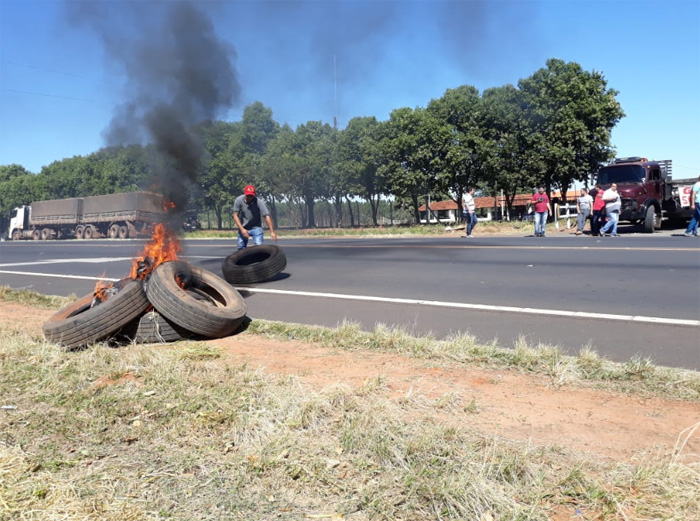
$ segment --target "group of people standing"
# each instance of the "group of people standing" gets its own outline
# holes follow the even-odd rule
[[[599,185],[590,191],[583,187],[577,201],[577,226],[576,235],[582,235],[587,219],[591,219],[591,230],[593,236],[608,236],[617,237],[617,228],[621,207],[621,198],[617,190],[617,186],[614,182],[605,192]],[[534,208],[534,229],[536,237],[546,237],[546,224],[548,217],[552,212],[551,204],[544,187],[540,186],[530,200]],[[472,238],[472,232],[478,221],[475,210],[474,187],[469,187],[462,197],[463,215],[466,225],[466,238]]]

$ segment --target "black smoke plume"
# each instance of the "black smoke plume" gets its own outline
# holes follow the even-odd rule
[[[190,188],[205,163],[204,147],[192,132],[193,126],[204,121],[214,120],[238,103],[241,90],[233,64],[236,54],[234,47],[217,36],[211,18],[203,9],[209,6],[186,1],[148,2],[68,2],[69,18],[75,24],[80,24],[96,32],[104,48],[107,61],[124,80],[124,101],[115,108],[113,119],[103,134],[109,146],[139,143],[152,147],[155,151],[153,186],[176,205],[171,227],[179,228]]]

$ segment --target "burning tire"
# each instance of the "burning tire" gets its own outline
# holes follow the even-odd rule
[[[193,333],[212,338],[227,336],[238,328],[247,312],[247,307],[240,294],[223,280],[209,271],[178,261],[164,263],[157,267],[150,277],[147,287],[148,299],[159,313],[179,326]],[[182,283],[183,287],[178,284],[178,280]]]
[[[149,303],[140,281],[126,279],[114,285],[123,284],[119,291],[102,302],[93,306],[94,293],[88,294],[65,307],[53,315],[43,326],[44,335],[49,340],[60,344],[72,349],[86,346],[109,337],[139,316],[148,308]]]
[[[277,245],[260,245],[238,251],[228,256],[223,262],[222,269],[224,279],[231,284],[249,284],[268,280],[285,269],[287,261],[284,252]]]
[[[118,334],[119,337],[124,337],[129,340],[138,343],[160,343],[173,342],[194,336],[188,331],[169,320],[164,317],[156,311],[150,311],[126,325]]]

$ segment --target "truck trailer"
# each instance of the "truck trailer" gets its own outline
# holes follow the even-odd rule
[[[621,198],[620,220],[642,225],[645,232],[652,233],[656,229],[660,229],[664,220],[685,221],[691,218],[693,210],[690,194],[693,186],[697,179],[672,179],[672,160],[651,161],[643,157],[635,156],[615,159],[612,163],[601,168],[597,175],[597,184],[606,189],[615,183]]]
[[[166,211],[163,198],[160,194],[148,192],[123,193],[64,199],[39,201],[13,209],[7,237],[12,240],[28,239],[41,240],[73,238],[86,239],[105,237],[122,239],[146,235],[150,235],[154,224],[162,222]]]

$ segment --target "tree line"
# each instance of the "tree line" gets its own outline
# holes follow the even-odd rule
[[[550,58],[546,66],[514,85],[489,88],[480,93],[474,86],[466,85],[447,90],[441,98],[432,100],[424,107],[394,109],[384,122],[372,117],[354,117],[343,130],[319,121],[310,121],[295,128],[275,122],[271,109],[258,101],[246,107],[240,122],[205,121],[190,129],[202,145],[206,158],[188,197],[191,209],[214,213],[218,229],[224,226],[227,211],[246,184],[255,184],[276,219],[278,204],[291,205],[301,209],[301,227],[316,227],[316,204],[323,203],[333,208],[335,226],[356,222],[357,200],[369,203],[372,222],[376,225],[380,200],[390,198],[397,209],[409,210],[419,223],[419,206],[429,194],[432,200],[451,199],[460,205],[463,192],[472,185],[484,195],[504,194],[509,210],[517,194],[531,191],[537,185],[566,192],[575,181],[586,181],[603,163],[614,157],[610,132],[625,114],[601,72],[583,70],[579,64]],[[0,214],[6,220],[12,208],[38,200],[86,196],[158,188],[158,169],[166,168],[151,145],[104,147],[89,155],[62,159],[49,164],[35,174],[16,164],[0,166]]]

